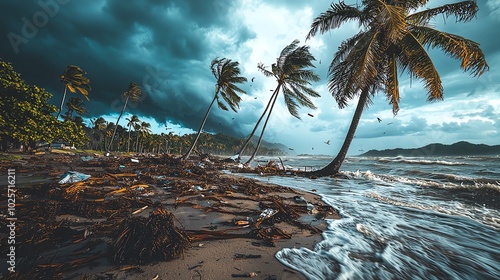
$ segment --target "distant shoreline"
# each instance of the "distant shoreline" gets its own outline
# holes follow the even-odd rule
[[[418,148],[405,149],[401,148],[378,150],[372,150],[356,156],[361,157],[395,157],[399,156],[410,157],[449,156],[475,156],[496,155],[500,155],[500,145],[496,145],[492,146],[483,144],[473,144],[465,141],[461,141],[450,145],[435,143]]]

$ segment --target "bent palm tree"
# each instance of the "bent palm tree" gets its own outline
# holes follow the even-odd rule
[[[239,103],[241,99],[237,93],[247,93],[235,84],[246,82],[246,78],[240,76],[239,62],[234,62],[229,59],[224,58],[220,59],[216,58],[211,63],[211,71],[217,81],[215,87],[215,95],[206,113],[195,138],[190,148],[183,157],[184,159],[188,158],[195,147],[205,124],[214,102],[217,101],[218,107],[228,112],[226,105],[219,99],[220,95],[227,105],[235,112],[236,112],[239,107]]]
[[[130,143],[131,131],[132,127],[134,127],[140,122],[139,118],[135,115],[133,115],[130,119],[128,118],[125,119],[129,122],[127,123],[128,131],[128,137],[127,152],[130,152]]]
[[[59,111],[56,118],[58,118],[62,112],[67,90],[68,88],[72,93],[76,93],[78,91],[89,101],[88,95],[88,91],[91,90],[90,84],[90,80],[83,75],[86,74],[80,67],[72,65],[68,65],[64,71],[63,75],[60,76],[60,81],[65,84],[65,88],[60,107]]]
[[[135,83],[130,83],[127,91],[123,94],[125,98],[125,102],[121,112],[118,118],[110,141],[108,145],[107,152],[109,152],[111,148],[112,142],[115,136],[118,125],[121,118],[125,110],[129,100],[132,102],[138,102],[142,93],[140,87]]]
[[[474,18],[478,9],[476,1],[470,0],[415,12],[427,4],[429,0],[363,0],[361,8],[347,5],[343,2],[332,4],[330,8],[315,19],[307,36],[308,40],[318,32],[323,33],[339,27],[344,23],[356,20],[363,27],[361,31],[341,44],[329,67],[329,89],[340,108],[345,108],[350,100],[359,95],[359,100],[351,123],[343,144],[338,154],[330,164],[314,173],[321,176],[337,174],[352,141],[363,110],[371,101],[370,96],[379,91],[384,92],[392,107],[394,115],[398,113],[400,97],[398,77],[398,71],[407,72],[411,77],[424,81],[428,101],[443,100],[443,90],[441,78],[425,48],[438,48],[451,57],[461,60],[461,68],[465,71],[470,71],[473,76],[479,76],[489,69],[478,43],[456,35],[436,30],[428,25],[430,20],[439,15],[446,17],[454,15],[458,21],[468,22]]]
[[[271,71],[267,70],[261,62],[257,68],[267,77],[274,77],[278,83],[263,113],[256,124],[251,134],[240,151],[240,154],[248,143],[256,130],[267,111],[269,109],[267,116],[265,121],[256,147],[253,153],[246,163],[250,165],[258,151],[269,119],[280,91],[282,90],[286,106],[291,115],[299,119],[298,109],[300,105],[313,109],[317,109],[308,96],[315,97],[321,97],[318,93],[310,88],[311,83],[321,80],[312,70],[305,69],[309,67],[315,68],[312,63],[315,59],[309,51],[309,46],[304,46],[298,47],[299,41],[295,39],[291,44],[285,47],[278,58],[276,63],[272,64]]]

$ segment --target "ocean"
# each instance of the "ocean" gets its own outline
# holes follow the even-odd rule
[[[342,219],[328,221],[328,230],[322,233],[324,239],[311,250],[304,248],[283,248],[275,255],[283,264],[300,271],[311,279],[500,279],[500,156],[464,156],[460,157],[348,157],[341,168],[342,178],[328,178],[311,179],[298,177],[264,176],[253,174],[240,174],[245,176],[306,191],[315,191],[326,202],[341,212]],[[333,157],[283,157],[284,165],[289,169],[318,169],[330,162]],[[257,157],[263,163],[277,158]]]

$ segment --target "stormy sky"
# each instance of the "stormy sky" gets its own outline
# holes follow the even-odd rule
[[[269,0],[134,0],[127,1],[111,0],[32,0],[20,1],[0,1],[0,57],[13,63],[15,68],[28,83],[44,87],[54,95],[50,102],[59,106],[64,87],[58,80],[66,66],[71,64],[80,66],[91,80],[90,102],[86,102],[89,112],[85,117],[89,119],[104,115],[110,121],[115,121],[123,103],[121,96],[131,82],[135,82],[142,87],[144,95],[140,103],[128,105],[126,117],[134,114],[151,123],[155,133],[166,132],[165,126],[179,135],[197,130],[214,93],[215,80],[209,68],[211,61],[217,57],[239,61],[243,76],[250,81],[242,86],[248,93],[242,97],[239,112],[224,111],[214,107],[205,127],[208,132],[221,132],[241,137],[249,134],[265,106],[276,83],[273,79],[264,77],[257,69],[257,63],[271,65],[284,47],[296,39],[309,46],[316,59],[316,72],[322,79],[312,87],[323,96],[313,100],[318,110],[300,109],[301,120],[292,117],[286,109],[283,99],[279,100],[268,125],[264,140],[286,144],[297,153],[336,154],[348,129],[357,99],[347,108],[340,110],[327,89],[327,68],[341,41],[356,34],[359,28],[354,22],[305,42],[306,35],[314,18],[329,8],[330,0],[303,1]],[[363,150],[376,149],[417,147],[436,142],[449,144],[463,140],[475,143],[499,144],[500,118],[500,47],[500,0],[477,0],[480,10],[476,19],[468,23],[456,23],[454,18],[437,18],[431,23],[441,30],[457,34],[480,43],[491,70],[477,79],[460,70],[458,61],[449,58],[436,49],[430,52],[443,81],[445,101],[430,103],[426,102],[426,93],[421,83],[404,75],[400,77],[401,109],[397,116],[393,116],[391,108],[383,94],[377,95],[372,105],[363,114],[349,154],[359,154]],[[430,7],[459,1],[449,0],[432,0]],[[356,4],[357,0],[346,0],[346,4]],[[120,125],[127,125],[123,117]]]

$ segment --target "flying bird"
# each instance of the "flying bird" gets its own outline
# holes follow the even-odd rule
[[[378,116],[377,119],[379,123],[382,121]]]
[[[315,117],[311,114],[310,113],[306,114],[311,117]]]
[[[251,80],[251,82],[254,82],[255,77],[254,76]]]
[[[289,148],[289,150],[293,150],[295,149]]]
[[[392,122],[391,122],[386,125],[390,125],[394,123]]]
[[[330,140],[327,140],[325,143],[325,144],[330,145]]]

